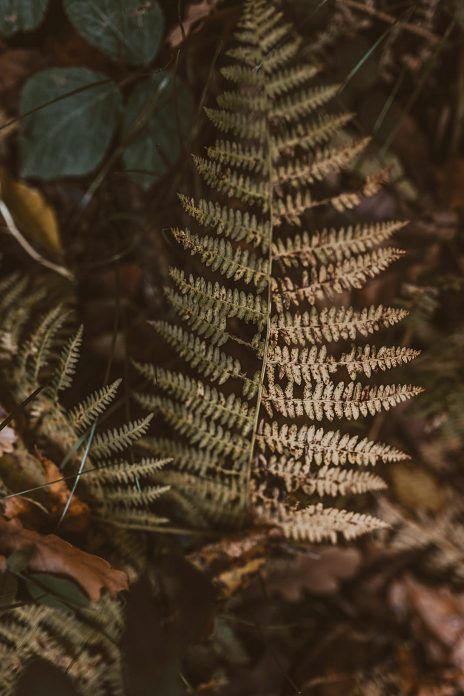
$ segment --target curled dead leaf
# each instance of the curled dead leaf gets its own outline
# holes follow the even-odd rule
[[[67,503],[71,493],[67,484],[63,479],[62,473],[53,461],[42,456],[38,456],[43,465],[47,481],[50,484],[47,489],[50,500],[50,505],[49,510],[53,519],[59,519]],[[87,528],[90,520],[90,510],[87,504],[82,501],[75,493],[72,498],[65,516],[60,527],[65,531],[76,532],[82,532]]]
[[[62,575],[72,578],[83,588],[93,602],[99,601],[102,589],[106,589],[113,596],[120,592],[128,589],[128,579],[125,572],[115,569],[104,559],[96,555],[85,552],[53,534],[42,535],[32,530],[26,529],[19,520],[10,520],[0,517],[0,553],[5,556],[15,551],[32,546],[33,552],[28,565],[28,570]]]
[[[182,21],[183,30],[179,24],[171,30],[167,37],[167,43],[172,48],[177,48],[192,31],[194,25],[209,15],[215,7],[217,0],[203,0],[198,3],[190,3],[187,7],[185,15]]]
[[[39,246],[46,251],[50,252],[56,257],[60,257],[62,253],[61,239],[57,217],[54,210],[45,199],[40,191],[21,181],[11,178],[4,169],[0,169],[1,196],[12,216],[18,228],[25,238],[35,246]]]
[[[267,557],[266,550],[270,535],[268,530],[257,529],[240,534],[232,535],[221,540],[205,546],[189,555],[188,560],[197,568],[213,577],[213,582],[224,598],[230,597],[238,590],[247,585],[264,565]]]

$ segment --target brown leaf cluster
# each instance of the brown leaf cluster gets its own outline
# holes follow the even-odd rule
[[[13,552],[29,548],[34,549],[28,564],[28,570],[63,575],[75,580],[88,595],[92,602],[97,602],[100,598],[101,592],[104,588],[114,597],[117,593],[128,589],[128,579],[125,572],[115,569],[105,560],[100,557],[82,550],[53,534],[43,535],[32,530],[26,529],[18,519],[10,520],[0,517],[0,560],[0,568],[6,569],[7,556]]]

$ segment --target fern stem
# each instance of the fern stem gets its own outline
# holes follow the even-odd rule
[[[268,194],[269,223],[268,240],[267,246],[268,250],[267,265],[267,291],[266,322],[266,334],[262,354],[262,361],[256,403],[253,426],[252,430],[248,463],[247,467],[246,482],[247,508],[251,511],[253,508],[251,497],[251,482],[254,458],[261,406],[263,399],[263,390],[268,358],[271,328],[272,292],[273,242],[273,171],[272,154],[269,119],[268,114],[270,109],[266,109],[266,135],[267,161],[269,189]]]

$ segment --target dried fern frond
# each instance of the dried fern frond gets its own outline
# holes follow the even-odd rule
[[[175,325],[161,320],[153,325],[196,375],[136,367],[156,388],[157,396],[137,395],[140,404],[163,415],[175,438],[150,441],[151,452],[175,460],[166,473],[174,500],[196,525],[220,520],[241,525],[250,520],[279,527],[288,537],[302,541],[334,540],[340,535],[349,539],[383,525],[370,516],[322,505],[323,498],[378,490],[385,485],[379,477],[358,467],[383,461],[396,461],[407,456],[392,447],[326,428],[327,421],[374,415],[414,396],[421,390],[412,386],[371,383],[373,374],[413,360],[418,352],[404,347],[334,344],[370,335],[405,318],[405,310],[380,306],[361,309],[339,305],[404,254],[389,242],[404,225],[402,221],[342,224],[339,212],[356,205],[383,185],[384,171],[374,175],[358,190],[343,190],[340,174],[367,145],[367,139],[348,138],[343,130],[353,116],[333,109],[337,85],[312,84],[320,69],[297,61],[300,40],[283,20],[277,2],[246,0],[236,36],[236,46],[227,53],[233,62],[221,72],[233,85],[206,114],[222,134],[202,157],[193,157],[198,173],[215,194],[198,200],[181,195],[182,206],[192,221],[191,229],[173,229],[173,236],[201,268],[196,276],[174,268],[170,274],[176,287],[165,292],[181,323]]]

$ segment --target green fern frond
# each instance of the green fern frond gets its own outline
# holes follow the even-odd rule
[[[120,452],[129,447],[137,440],[141,437],[146,434],[153,417],[153,413],[147,416],[130,422],[121,427],[103,433],[99,433],[94,437],[91,448],[91,453],[94,458],[102,458],[107,457],[111,454]]]
[[[98,416],[102,414],[103,412],[114,399],[122,380],[117,378],[114,382],[103,387],[91,394],[81,403],[75,406],[68,414],[69,419],[75,429],[80,432],[92,424]]]
[[[58,364],[55,370],[55,375],[52,387],[54,393],[57,394],[71,386],[73,377],[75,373],[80,352],[82,342],[83,326],[81,325],[74,336],[70,338],[68,342],[60,354]]]

